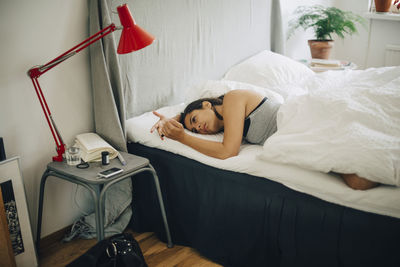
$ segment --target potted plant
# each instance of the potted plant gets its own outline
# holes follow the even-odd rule
[[[312,58],[329,59],[330,52],[334,42],[332,38],[332,33],[343,39],[346,34],[351,35],[357,32],[356,23],[362,24],[365,28],[366,20],[360,16],[350,11],[343,11],[334,7],[326,7],[319,5],[314,5],[312,6],[299,6],[294,12],[295,17],[291,20],[289,22],[288,38],[290,38],[294,32],[296,30],[300,27],[306,30],[310,28],[314,29],[316,40],[307,40],[310,47]]]
[[[376,12],[384,13],[389,12],[390,9],[392,5],[393,0],[374,0],[374,1]]]

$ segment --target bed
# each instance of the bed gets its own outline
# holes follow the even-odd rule
[[[149,158],[159,175],[172,237],[174,243],[193,247],[203,255],[225,266],[399,266],[398,254],[399,219],[362,211],[331,203],[287,187],[277,182],[245,174],[240,174],[211,167],[172,153],[133,143],[128,148],[136,154]],[[134,180],[133,214],[131,226],[137,231],[155,231],[162,240],[166,239],[156,200],[149,177],[141,177]]]
[[[346,141],[340,131],[346,131],[348,113],[334,110],[345,108],[334,100],[332,105],[322,102],[325,107],[311,108],[313,101],[319,90],[324,90],[323,97],[330,96],[330,92],[342,99],[340,88],[347,93],[352,92],[349,88],[362,88],[363,101],[368,97],[366,92],[398,89],[400,67],[360,71],[332,72],[317,75],[312,72],[307,79],[304,74],[294,78],[297,82],[276,87],[285,102],[278,113],[278,131],[262,146],[243,142],[238,156],[223,160],[214,159],[172,140],[161,140],[157,133],[150,134],[150,128],[159,119],[150,112],[129,119],[127,123],[129,152],[149,158],[159,175],[172,235],[175,243],[194,247],[204,255],[225,266],[399,266],[399,260],[396,256],[400,234],[400,189],[397,185],[398,167],[395,163],[399,155],[399,126],[392,125],[395,140],[391,148],[384,147],[385,153],[376,148],[376,144],[369,142],[369,149],[359,149],[351,137]],[[133,212],[132,226],[139,231],[155,231],[163,238],[162,224],[157,212],[156,196],[149,194],[151,187],[150,179],[143,177],[134,181]],[[372,172],[383,178],[387,168],[380,169],[386,159],[385,155],[394,152],[392,174],[385,183],[389,183],[392,177],[394,185],[383,185],[367,191],[357,191],[349,188],[333,170],[346,173],[346,168],[357,168],[358,161],[363,172],[371,166]],[[260,93],[271,94],[271,90],[252,84],[223,79],[206,81],[200,88],[197,97],[217,96],[230,90],[239,89],[256,90]],[[283,60],[285,67],[290,60],[269,51],[263,51],[228,71],[226,77],[233,77],[231,72],[239,68],[242,75],[245,71],[243,65],[263,61],[262,67],[271,64],[275,67]],[[398,106],[394,111],[395,121],[399,118],[399,93],[394,90],[394,96],[387,100],[388,95],[384,94],[385,106]],[[183,110],[185,103],[163,107],[157,111],[171,117]],[[336,116],[318,124],[318,116],[311,117],[316,111],[326,119],[325,110]],[[209,140],[222,140],[222,134],[210,135],[201,135],[190,133]],[[309,136],[303,127],[307,126],[307,117],[316,125],[309,131],[314,135]],[[277,78],[269,77],[268,82],[281,82],[290,79],[276,74]],[[332,134],[324,133],[324,138],[318,138],[320,124]],[[304,118],[298,118],[302,123],[293,123],[286,119],[289,114],[291,119],[302,114]],[[369,161],[372,155],[380,155],[374,162]],[[323,171],[329,164],[333,165],[331,171]],[[344,155],[335,160],[335,155],[341,151]],[[294,115],[289,107],[300,109]],[[285,150],[282,137],[287,144],[290,151]],[[333,129],[327,121],[336,125],[338,129]],[[297,65],[295,70],[297,74],[302,67]],[[297,103],[302,103],[306,108],[299,108]],[[326,146],[328,138],[332,147]],[[305,142],[309,150],[302,147]],[[268,76],[275,71],[268,70]],[[348,159],[358,158],[357,162]],[[354,138],[361,139],[357,133]],[[355,93],[351,99],[357,99]]]
[[[225,266],[400,266],[398,254],[400,235],[400,218],[399,157],[399,101],[400,67],[332,72],[316,74],[300,63],[272,52],[282,52],[282,26],[279,22],[279,1],[250,0],[236,1],[223,0],[205,1],[152,1],[128,1],[136,20],[158,38],[158,42],[140,52],[119,58],[127,118],[123,123],[126,129],[128,152],[148,158],[158,174],[173,242],[193,247],[205,256]],[[200,96],[218,95],[234,89],[247,89],[280,96],[284,105],[278,124],[278,132],[262,146],[243,143],[238,156],[225,160],[217,160],[203,155],[172,140],[161,141],[156,133],[150,134],[150,128],[157,119],[150,111],[156,109],[169,117],[183,109],[185,103]],[[142,173],[133,180],[133,215],[130,224],[135,231],[155,231],[162,240],[166,240],[157,200],[151,180]],[[375,133],[376,127],[385,127],[387,135],[374,135],[363,151],[355,149],[349,154],[337,149],[344,146],[351,148],[357,135],[350,135],[353,139],[329,138],[342,136],[340,123],[347,126],[346,113],[336,112],[347,107],[368,107],[364,112],[374,115],[370,119],[380,122],[368,128]],[[349,189],[335,172],[352,171],[348,157],[326,157],[338,154],[363,158],[357,169],[377,179],[383,174],[385,185],[363,192]],[[324,125],[323,120],[310,116],[321,103],[332,109],[332,113],[325,110],[324,117],[341,113],[341,117],[329,117],[330,125]],[[305,128],[316,121],[325,126],[301,136],[305,142],[297,142],[302,125],[292,121],[304,121]],[[393,108],[389,110],[371,102],[375,98]],[[375,115],[391,114],[389,123]],[[390,144],[380,151],[378,145],[385,140]],[[330,147],[315,145],[315,141],[329,143]],[[340,146],[329,140],[346,140]],[[205,136],[220,141],[221,135]],[[376,161],[372,160],[374,151],[380,155]],[[298,113],[300,103],[307,108]],[[106,123],[106,128],[110,133],[114,129]],[[348,100],[361,95],[356,102]]]

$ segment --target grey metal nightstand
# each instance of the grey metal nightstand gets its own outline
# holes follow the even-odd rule
[[[104,199],[105,193],[110,186],[123,180],[129,178],[142,172],[149,171],[153,176],[154,180],[166,233],[167,239],[167,247],[173,246],[168,225],[158,177],[154,169],[151,165],[148,159],[124,152],[120,152],[127,164],[124,167],[117,158],[111,160],[109,165],[102,165],[101,162],[90,163],[89,169],[79,169],[75,166],[71,166],[65,162],[50,162],[41,179],[40,187],[37,232],[37,248],[39,248],[41,229],[43,206],[44,190],[46,181],[49,176],[53,176],[82,186],[89,190],[94,201],[97,238],[99,241],[104,239]],[[123,169],[122,173],[116,175],[106,179],[96,177],[99,172],[113,167],[117,167]]]

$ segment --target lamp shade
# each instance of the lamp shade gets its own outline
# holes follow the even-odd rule
[[[117,52],[119,54],[124,54],[139,50],[149,45],[153,42],[155,38],[136,24],[128,7],[126,4],[124,4],[117,7],[117,9],[121,24],[123,27],[118,47]]]

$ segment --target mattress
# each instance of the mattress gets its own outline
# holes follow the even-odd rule
[[[150,111],[139,116],[134,117],[126,121],[126,126],[128,141],[138,143],[146,146],[160,149],[174,153],[219,169],[242,173],[264,178],[280,183],[291,189],[314,196],[325,201],[360,210],[393,217],[400,218],[400,187],[384,185],[365,191],[360,191],[349,188],[339,176],[332,173],[326,173],[302,168],[298,166],[267,161],[259,157],[263,150],[263,146],[242,143],[239,154],[234,157],[223,160],[213,158],[200,153],[187,146],[173,140],[167,139],[161,140],[156,132],[150,134],[150,129],[157,121],[159,117],[154,116]],[[185,103],[161,108],[158,112],[171,117],[184,109]],[[213,140],[222,140],[223,136],[221,133],[216,135],[198,135],[198,137]],[[196,135],[195,133],[188,132],[190,134]]]

